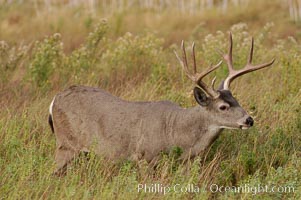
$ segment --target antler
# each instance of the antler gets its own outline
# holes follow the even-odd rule
[[[233,66],[232,55],[232,48],[233,44],[232,39],[232,35],[230,31],[229,38],[229,47],[228,54],[225,54],[221,53],[221,54],[223,58],[226,62],[228,67],[229,73],[229,74],[225,80],[224,82],[223,89],[225,90],[229,90],[230,85],[233,80],[238,77],[244,74],[261,69],[269,66],[273,64],[275,60],[274,58],[271,62],[256,65],[252,65],[252,63],[254,42],[253,36],[252,38],[250,50],[250,53],[247,62],[246,66],[242,69],[238,70],[234,70]]]
[[[183,53],[183,60],[181,59],[180,58],[176,52],[177,51],[174,52],[182,67],[187,76],[199,86],[209,95],[213,98],[217,98],[219,95],[219,93],[218,92],[214,90],[213,86],[215,81],[215,78],[212,82],[212,84],[211,88],[206,85],[202,80],[204,77],[216,69],[221,65],[222,61],[221,61],[217,64],[213,66],[209,66],[211,67],[205,71],[201,73],[197,73],[197,70],[195,54],[195,44],[193,41],[192,48],[193,68],[194,75],[189,72],[187,59],[186,52],[184,44],[184,41],[182,40],[181,46]]]

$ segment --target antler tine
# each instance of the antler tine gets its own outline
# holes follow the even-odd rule
[[[215,80],[216,82],[216,76],[215,76],[212,81],[211,83],[211,87],[214,91]]]
[[[200,74],[198,72],[198,77],[197,82],[200,82],[202,78],[203,78],[216,69],[221,65],[222,61],[221,60],[218,64],[214,65],[215,66],[209,65],[212,66]]]
[[[233,45],[232,34],[230,31],[229,36],[229,47],[228,54],[224,55],[224,59],[226,60],[228,67],[229,71],[233,71],[233,60],[232,53]]]
[[[254,44],[254,40],[252,36],[251,43],[250,51],[246,66],[243,68],[239,70],[235,70],[234,71],[233,66],[231,70],[228,66],[229,70],[229,74],[227,78],[225,79],[224,84],[224,90],[229,90],[230,85],[233,80],[238,77],[244,74],[261,69],[269,66],[273,64],[275,60],[276,59],[272,59],[272,61],[265,63],[256,65],[252,65],[253,53]],[[230,40],[231,45],[229,46],[232,46],[232,36],[231,36],[230,37],[231,42]],[[232,52],[232,47],[230,47],[231,50]],[[231,35],[231,32],[230,34]]]
[[[206,85],[202,80],[202,78],[203,78],[213,71],[215,70],[221,65],[222,61],[219,62],[219,63],[213,66],[211,64],[211,67],[203,72],[201,73],[197,73],[197,77],[196,81],[197,85],[198,85],[202,88],[211,96],[215,98],[217,98],[219,95],[219,93],[215,91],[213,87],[215,81],[215,77],[211,86],[211,88]]]
[[[192,51],[193,65],[193,70],[195,71],[193,71],[195,75],[197,72],[196,65],[195,50],[195,42],[193,42],[192,45]]]
[[[221,65],[222,61],[215,65],[210,67],[210,68],[201,73],[197,73],[197,70],[195,54],[195,43],[192,44],[192,52],[193,64],[193,68],[194,74],[191,74],[189,71],[186,53],[184,42],[183,40],[181,44],[181,45],[183,56],[183,60],[179,57],[176,51],[174,52],[182,67],[187,76],[199,86],[209,95],[214,98],[216,98],[219,94],[218,92],[211,88],[206,85],[202,80],[204,77],[216,69]]]
[[[180,58],[176,51],[174,51],[175,54],[182,67],[183,70],[190,79],[193,79],[193,77],[191,77],[190,73],[189,73],[187,61],[186,57],[186,53],[184,43],[184,42],[182,39],[181,46],[181,47],[183,51],[183,60]]]
[[[252,63],[253,53],[254,42],[254,38],[252,36],[251,43],[250,51],[247,63],[249,65]]]
[[[188,71],[186,72],[190,72],[188,70],[188,65],[186,53],[184,41],[182,39],[181,47],[183,52],[182,56],[183,54],[183,60],[185,61],[183,61],[185,69]]]

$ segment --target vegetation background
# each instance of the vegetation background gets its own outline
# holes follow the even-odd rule
[[[199,199],[301,199],[301,78],[301,56],[300,52],[301,26],[301,2],[294,0],[277,0],[271,1],[249,0],[175,0],[115,0],[109,1],[51,0],[0,0],[0,178],[0,199]],[[54,95],[73,84],[81,84],[99,87],[127,100],[170,100],[184,107],[195,106],[191,91],[193,85],[182,72],[173,52],[180,50],[179,45],[182,39],[189,45],[192,41],[196,42],[197,57],[201,69],[220,60],[216,48],[226,51],[228,31],[233,32],[234,44],[234,61],[237,68],[244,66],[250,42],[251,36],[255,36],[255,63],[277,58],[273,67],[246,75],[233,83],[233,92],[243,107],[247,109],[255,118],[255,126],[247,131],[236,130],[223,132],[220,138],[202,155],[192,162],[184,165],[175,159],[180,152],[176,147],[173,155],[163,155],[157,170],[149,170],[143,161],[138,167],[135,163],[127,162],[112,164],[93,154],[75,160],[69,168],[66,176],[60,178],[53,176],[54,162],[55,138],[47,123],[48,107]],[[262,192],[255,195],[251,193],[212,193],[209,189],[210,184],[217,184],[223,186],[259,186],[294,187],[294,191]],[[171,192],[167,194],[137,192],[137,183],[146,184],[158,183],[168,186],[176,184],[186,185],[191,183],[200,187],[202,191],[198,193],[186,192],[181,193]],[[216,76],[219,82],[227,75],[225,64],[209,78]]]

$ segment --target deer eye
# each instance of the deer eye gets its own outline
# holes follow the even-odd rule
[[[228,106],[224,105],[222,105],[218,108],[223,111],[224,111],[228,109]]]

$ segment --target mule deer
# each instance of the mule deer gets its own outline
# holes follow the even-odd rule
[[[274,59],[270,62],[252,66],[253,46],[253,37],[251,44],[250,53],[245,68],[238,70],[233,69],[232,52],[232,36],[230,32],[228,53],[221,55],[228,65],[229,75],[222,83],[218,90],[214,90],[214,78],[210,88],[202,79],[221,65],[222,61],[201,73],[197,73],[194,43],[192,46],[193,74],[189,69],[183,40],[181,46],[183,55],[181,59],[175,51],[176,55],[186,75],[197,84],[193,91],[195,99],[199,105],[191,108],[183,108],[169,101],[147,102],[131,102],[123,100],[97,88],[82,86],[72,86],[54,97],[50,107],[49,122],[56,136],[57,144],[55,157],[57,172],[64,171],[68,163],[82,151],[89,151],[92,145],[94,152],[112,160],[125,158],[137,161],[144,158],[147,162],[155,163],[161,151],[167,151],[174,146],[182,147],[183,151],[181,158],[186,159],[197,155],[213,143],[223,129],[247,129],[253,125],[253,120],[232,95],[229,89],[232,81],[236,78],[244,74],[273,65]]]

